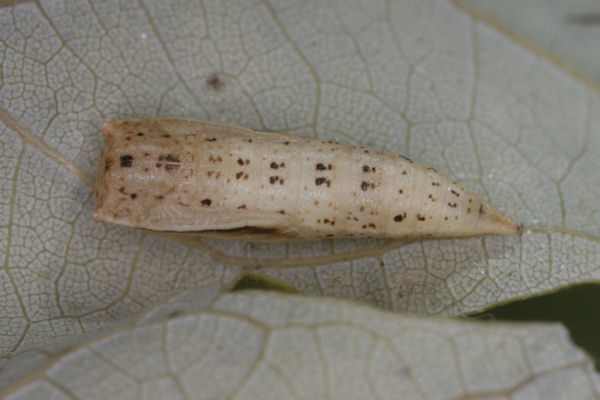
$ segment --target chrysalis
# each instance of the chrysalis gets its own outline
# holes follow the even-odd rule
[[[281,241],[352,237],[414,238],[419,237],[455,237],[489,234],[513,234],[522,230],[520,225],[472,192],[434,170],[400,156],[358,147],[293,135],[258,132],[232,126],[180,118],[115,120],[102,126],[106,139],[98,167],[95,218],[130,227],[156,231],[185,232],[254,241]]]

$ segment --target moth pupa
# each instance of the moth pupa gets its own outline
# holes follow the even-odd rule
[[[430,237],[456,237],[491,234],[513,234],[521,231],[521,225],[469,190],[434,170],[401,156],[343,144],[294,135],[260,132],[223,124],[180,118],[114,120],[102,126],[106,138],[97,173],[95,217],[103,221],[154,231],[183,232],[254,241],[283,241],[354,237],[407,238]]]

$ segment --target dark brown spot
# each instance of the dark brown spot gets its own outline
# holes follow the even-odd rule
[[[484,204],[480,205],[479,212],[480,216],[482,214],[485,214],[483,205]]]
[[[426,217],[419,214],[416,215],[418,216],[416,216],[419,221],[425,221]]]
[[[402,173],[402,175],[407,175],[407,171],[405,170],[403,170]]]
[[[206,86],[210,89],[215,91],[219,91],[223,90],[225,86],[225,82],[222,81],[217,72],[213,72],[206,80]]]
[[[240,165],[244,165],[244,162],[240,157],[237,161],[238,164]]]
[[[133,193],[131,195],[130,193],[130,198],[133,200],[137,198],[137,194]]]
[[[454,190],[451,189],[451,193],[457,197],[461,196],[460,195],[459,193]]]
[[[247,174],[245,174],[243,179],[246,180],[248,179],[249,175]]]
[[[213,142],[217,140],[215,137],[209,137],[204,140],[208,142]]]
[[[290,142],[289,141],[285,141],[284,144],[285,145],[289,145]]]
[[[448,206],[454,208],[458,207],[457,206],[457,203],[448,203]]]
[[[110,160],[106,160],[105,163],[104,167],[105,171],[105,172],[109,171],[112,161]]]
[[[235,179],[239,179],[243,176],[243,172],[241,171],[237,173],[236,173],[235,177],[237,178]]]
[[[163,200],[165,197],[163,195],[160,195],[155,197],[157,200]]]
[[[178,162],[180,161],[178,156],[177,155],[169,154],[166,157],[166,161],[171,162]]]
[[[165,168],[167,172],[172,172],[180,168],[180,164],[167,164],[166,163]]]
[[[326,170],[326,168],[324,164],[320,163],[316,164],[316,170],[322,171],[320,170]]]
[[[401,194],[403,194],[403,189],[399,189],[398,193]]]
[[[210,206],[212,202],[211,199],[203,199],[201,202],[202,205],[205,206]]]
[[[438,186],[439,188],[440,184],[439,182],[432,182],[431,185],[434,186]]]
[[[246,205],[244,204],[243,204],[239,206],[238,205],[237,209],[246,209]]]
[[[397,222],[401,222],[405,219],[406,215],[406,213],[404,213],[402,214],[397,215],[394,217],[394,221]]]
[[[285,210],[281,209],[283,210],[279,210],[278,213],[282,215],[285,215]]]
[[[120,157],[120,163],[121,167],[131,167],[133,162],[133,156],[129,155],[124,155]]]
[[[368,189],[369,185],[367,182],[363,181],[361,184],[361,188],[364,192],[365,191]]]
[[[125,188],[126,187],[120,187],[119,190],[120,193],[124,194]]]
[[[270,167],[273,169],[278,169],[279,167],[277,163],[275,162],[271,162]]]
[[[332,169],[332,165],[330,164],[329,163],[327,167],[329,171],[330,170]]]
[[[172,136],[169,134],[163,134],[162,137],[166,138],[170,138]]]
[[[140,137],[145,135],[141,132],[140,132],[136,134],[138,135],[136,136],[140,136]]]
[[[363,172],[369,172],[370,168],[368,165],[364,165],[362,169],[363,169]]]
[[[316,185],[320,185],[326,182],[327,181],[325,177],[320,177],[315,179],[315,183]]]
[[[149,152],[146,152],[145,151],[144,156],[148,157],[146,156],[149,156]]]
[[[373,223],[369,223],[368,226],[369,227],[375,229],[376,227],[377,226]]]
[[[269,179],[270,184],[274,184],[279,178],[276,176],[271,176]]]
[[[471,209],[469,206],[467,209],[467,213],[469,214],[471,210]]]

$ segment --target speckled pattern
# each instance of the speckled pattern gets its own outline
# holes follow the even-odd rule
[[[472,192],[436,171],[398,155],[293,135],[257,132],[227,125],[179,118],[114,120],[102,126],[106,139],[98,167],[95,216],[102,220],[131,227],[160,231],[194,232],[232,238],[265,241],[305,240],[348,237],[452,237],[491,234],[514,234],[521,230],[520,225]]]

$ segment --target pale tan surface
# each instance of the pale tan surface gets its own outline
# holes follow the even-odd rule
[[[236,127],[188,119],[164,118],[114,121],[103,125],[106,141],[99,161],[95,191],[96,207],[93,215],[98,219],[130,227],[159,231],[214,234],[252,241],[316,240],[330,238],[367,237],[407,238],[472,236],[488,234],[516,234],[522,227],[472,192],[434,170],[404,157],[361,147],[353,147],[331,141],[325,142],[301,136],[254,132]]]

